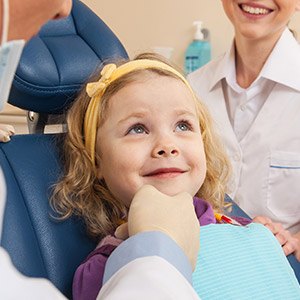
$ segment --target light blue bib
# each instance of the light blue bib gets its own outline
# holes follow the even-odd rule
[[[277,299],[300,300],[300,287],[292,269],[283,252],[279,244],[271,232],[262,225],[253,223],[245,227],[235,226],[227,224],[213,224],[201,227],[200,242],[200,250],[196,268],[193,274],[193,285],[201,300],[221,300],[240,299],[245,300],[249,299],[262,300]]]

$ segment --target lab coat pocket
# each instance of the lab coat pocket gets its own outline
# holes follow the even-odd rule
[[[269,210],[277,217],[286,217],[300,215],[300,153],[279,151],[273,151],[270,156],[269,177],[268,183],[267,204]]]

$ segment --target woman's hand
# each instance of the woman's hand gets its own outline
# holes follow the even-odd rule
[[[4,124],[0,124],[0,142],[6,142],[10,141],[10,136],[14,135],[15,133],[14,127],[10,125]]]
[[[253,222],[259,223],[267,227],[274,235],[282,247],[284,252],[286,256],[292,253],[294,253],[298,261],[300,261],[300,232],[294,235],[287,230],[283,228],[282,224],[280,223],[273,222],[270,218],[262,216],[258,216],[253,219]]]

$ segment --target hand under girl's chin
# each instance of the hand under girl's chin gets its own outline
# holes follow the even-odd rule
[[[155,184],[150,184],[154,187],[160,192],[168,196],[174,196],[184,192],[191,194],[193,197],[194,195],[194,194],[192,195],[190,191],[184,188],[182,188],[178,186],[174,186],[174,184],[167,185],[165,184],[161,184],[153,183]]]

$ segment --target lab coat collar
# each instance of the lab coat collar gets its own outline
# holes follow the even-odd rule
[[[263,68],[261,72],[260,76],[289,87],[294,89],[300,92],[300,46],[287,27],[274,47],[274,48]]]
[[[218,82],[219,82],[224,78],[229,77],[234,78],[236,77],[235,72],[235,45],[233,40],[231,48],[224,54],[224,55],[220,60],[219,64],[217,64],[217,68],[211,81],[209,88],[210,91],[216,86]]]
[[[262,77],[300,91],[300,46],[287,27],[286,28],[274,48],[256,81]],[[209,87],[210,92],[223,78],[236,78],[235,71],[235,45],[233,40],[231,47],[220,60]]]

